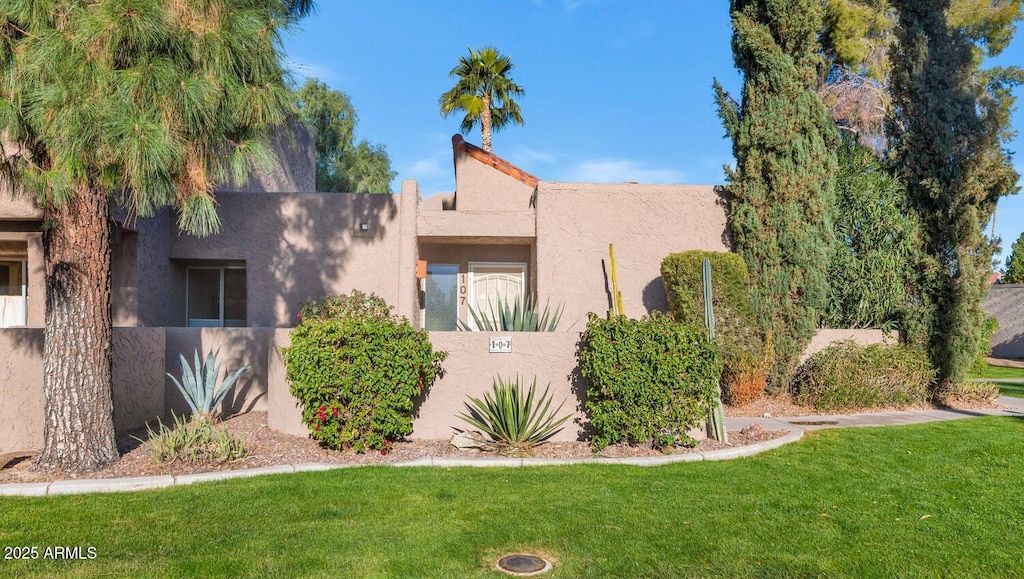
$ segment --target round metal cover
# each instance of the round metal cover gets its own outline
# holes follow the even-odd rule
[[[517,575],[530,575],[542,573],[550,569],[550,563],[543,559],[534,555],[522,554],[514,554],[503,557],[497,562],[497,566],[502,570]]]

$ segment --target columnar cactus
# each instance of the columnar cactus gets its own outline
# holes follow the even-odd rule
[[[703,294],[705,309],[705,322],[708,332],[708,340],[713,343],[715,339],[715,321],[712,300],[711,271],[711,264],[709,258],[704,258],[702,265]],[[721,387],[719,383],[713,409],[710,418],[712,436],[720,442],[728,444],[728,436],[725,424],[724,412],[721,397]]]

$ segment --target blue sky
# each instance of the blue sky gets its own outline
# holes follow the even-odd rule
[[[732,62],[727,1],[719,0],[485,0],[469,3],[446,0],[380,0],[369,2],[319,0],[318,11],[285,39],[287,56],[296,79],[312,75],[350,96],[360,118],[356,136],[385,145],[398,175],[393,185],[396,191],[403,179],[416,179],[424,196],[454,189],[451,136],[458,132],[460,117],[441,118],[437,98],[454,84],[447,74],[469,47],[494,46],[511,57],[516,67],[512,76],[527,92],[520,101],[525,127],[510,127],[494,135],[493,152],[546,181],[570,181],[723,184],[723,165],[732,163],[731,146],[716,115],[711,85],[715,77],[731,92],[738,94],[742,82]],[[1006,248],[1024,231],[1024,194],[1002,199],[997,214],[996,230]],[[996,63],[1024,65],[1024,34],[1023,30]],[[1019,172],[1024,173],[1024,138],[1018,137],[1010,146]],[[1024,128],[1024,111],[1014,116],[1014,128]],[[465,137],[470,142],[480,144],[479,131]]]

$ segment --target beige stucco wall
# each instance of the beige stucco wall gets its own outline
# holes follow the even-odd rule
[[[497,374],[506,378],[518,375],[530,384],[535,376],[541,393],[550,382],[553,408],[566,401],[559,415],[570,413],[574,416],[553,440],[577,440],[582,433],[583,407],[585,385],[576,373],[575,354],[580,335],[575,332],[533,333],[431,332],[430,337],[434,349],[448,352],[449,357],[443,364],[444,376],[431,387],[425,400],[419,409],[411,439],[448,439],[455,433],[455,428],[468,430],[469,426],[456,416],[464,411],[468,396],[480,398],[492,388],[493,379]],[[512,353],[488,353],[489,338],[494,335],[512,336]]]
[[[290,346],[290,330],[282,329],[276,329],[274,335],[274,341],[269,353],[268,369],[269,385],[267,412],[269,428],[285,433],[306,438],[309,434],[309,430],[302,422],[298,399],[291,394],[286,379],[286,371],[281,350]]]
[[[42,371],[43,329],[0,329],[0,380],[0,453],[40,449],[43,442],[43,431],[44,400],[42,389]]]
[[[565,301],[565,311],[559,329],[581,331],[585,328],[587,311],[604,315],[609,307],[610,274],[608,244],[614,243],[618,282],[627,316],[639,317],[654,310],[668,310],[660,274],[660,261],[669,254],[694,249],[727,252],[726,209],[720,194],[711,186],[682,185],[592,184],[540,182],[537,195],[537,292],[540,300]]]
[[[530,209],[534,188],[477,160],[457,148],[454,159],[456,183],[455,201],[459,212],[493,212],[526,211]]]
[[[871,329],[819,329],[801,356],[800,363],[806,361],[809,357],[833,344],[847,340],[851,340],[860,345],[867,345],[884,343],[895,344],[899,342],[899,334],[895,331],[886,333],[881,330]]]
[[[157,417],[165,416],[165,385],[166,379],[164,375],[165,333],[162,328],[116,328],[113,333],[111,354],[115,429],[119,433],[140,427]]]
[[[42,218],[42,212],[36,207],[34,203],[29,197],[22,195],[16,195],[7,189],[0,189],[0,215],[3,219],[14,220],[36,220]]]
[[[536,236],[535,212],[531,211],[510,211],[497,214],[490,211],[465,211],[460,209],[456,211],[439,210],[435,211],[421,210],[419,214],[417,231],[420,239],[469,239],[476,238],[491,243],[509,242],[516,243],[531,240]],[[495,194],[494,198],[500,198],[501,194]]]
[[[555,407],[565,401],[561,414],[569,413],[575,416],[553,440],[577,440],[582,432],[582,394],[577,395],[575,388],[585,389],[575,372],[575,354],[579,335],[575,333],[512,333],[514,351],[503,354],[488,354],[489,334],[470,332],[431,332],[430,337],[434,350],[448,351],[449,357],[443,364],[444,376],[433,385],[418,411],[414,421],[412,439],[448,439],[456,432],[452,428],[464,428],[465,424],[457,418],[469,396],[480,397],[491,388],[493,377],[498,374],[507,377],[519,374],[531,382],[535,375],[541,389],[550,382]],[[268,424],[275,430],[299,436],[308,436],[308,430],[301,422],[301,413],[284,379],[285,371],[278,349],[290,344],[287,330],[277,330],[269,370],[271,379],[268,409]]]
[[[399,305],[400,268],[402,236],[400,195],[317,193],[289,194],[246,193],[220,193],[218,197],[223,233],[204,238],[180,234],[171,227],[168,256],[171,260],[171,293],[166,306],[173,316],[168,325],[185,325],[185,267],[196,260],[245,261],[247,271],[248,325],[256,327],[288,327],[293,325],[302,303],[313,295],[349,293],[354,289],[378,294],[393,305]],[[404,274],[412,277],[409,288],[415,288],[415,256],[409,255],[411,264]],[[139,270],[140,280],[152,274]],[[407,301],[413,302],[416,296],[410,292]],[[415,252],[415,236],[410,251]],[[364,222],[368,230],[359,229]]]
[[[194,366],[194,355],[197,350],[202,361],[210,351],[218,352],[217,361],[221,368],[220,379],[244,366],[249,366],[249,370],[241,375],[221,406],[221,410],[227,414],[243,413],[253,410],[266,410],[268,386],[268,357],[275,330],[268,328],[166,328],[166,354],[161,376],[166,372],[181,380],[181,370],[177,356],[184,355],[190,367]],[[166,407],[182,414],[190,409],[176,386],[166,376],[162,382],[165,387]]]
[[[180,414],[188,412],[188,405],[164,372],[168,372],[181,379],[176,355],[184,353],[190,366],[193,362],[193,352],[198,348],[202,359],[209,350],[220,348],[221,378],[245,364],[252,368],[238,380],[222,406],[223,412],[234,413],[266,409],[271,340],[275,337],[272,329],[241,328],[115,328],[112,341],[114,420],[118,433],[140,427],[156,418],[168,418],[171,411]],[[0,330],[0,352],[7,353],[0,360],[0,453],[41,448],[42,443],[43,405],[43,330],[39,328]]]

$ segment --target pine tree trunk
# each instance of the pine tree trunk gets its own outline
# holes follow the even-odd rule
[[[44,335],[44,386],[45,406],[44,447],[37,461],[40,466],[74,472],[94,470],[119,459],[114,433],[111,370],[111,336],[109,218],[108,196],[100,188],[80,188],[72,200],[60,207],[47,210],[43,239],[46,275],[46,321]]]
[[[481,124],[482,136],[482,147],[484,151],[491,152],[491,139],[492,127],[491,104],[491,99],[489,94],[485,93],[482,97]]]

